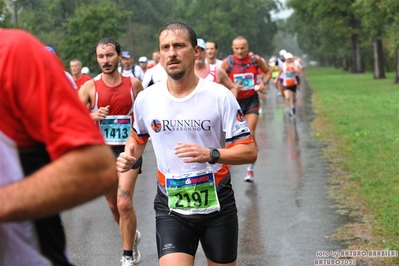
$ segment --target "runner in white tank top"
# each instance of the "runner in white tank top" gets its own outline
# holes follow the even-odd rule
[[[240,84],[234,84],[229,78],[226,72],[222,68],[215,65],[210,65],[205,62],[206,58],[206,50],[205,41],[201,39],[197,39],[197,43],[201,49],[201,53],[199,57],[195,60],[195,64],[194,69],[196,75],[201,78],[224,85],[226,88],[230,89],[234,96],[236,97],[238,93],[242,87]]]

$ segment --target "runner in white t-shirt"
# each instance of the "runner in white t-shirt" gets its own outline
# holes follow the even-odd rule
[[[147,70],[147,71],[144,76],[142,83],[144,89],[156,83],[167,79],[167,74],[165,70],[161,64],[159,62],[158,64],[151,68]]]
[[[134,58],[131,52],[129,51],[123,51],[122,54],[121,65],[122,66],[118,67],[118,71],[125,76],[129,76],[137,78],[141,81],[143,81],[144,76],[144,72],[143,71],[139,65],[134,64]]]
[[[179,22],[173,22],[165,25],[160,31],[159,40],[161,63],[169,75],[166,80],[155,84],[141,92],[136,99],[134,107],[134,122],[131,134],[125,146],[125,152],[120,155],[117,161],[117,171],[122,172],[129,171],[136,159],[141,157],[150,136],[157,160],[158,174],[157,172],[158,188],[155,200],[157,247],[160,266],[184,265],[193,266],[197,248],[200,241],[209,265],[236,265],[238,238],[238,220],[234,194],[230,180],[229,165],[252,163],[257,159],[256,148],[243,114],[235,97],[223,86],[197,77],[194,72],[194,64],[201,52],[194,30],[186,24]],[[131,170],[137,176],[138,170]]]

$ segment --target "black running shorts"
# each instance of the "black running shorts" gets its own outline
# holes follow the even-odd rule
[[[287,90],[289,90],[295,93],[297,88],[297,85],[293,85],[295,86],[284,86],[284,91]]]
[[[199,241],[200,241],[205,254],[208,259],[215,263],[223,264],[235,262],[237,257],[238,235],[238,219],[236,213],[218,213],[218,215],[204,215],[203,219],[199,220],[195,222],[191,220],[189,221],[183,217],[172,213],[156,212],[156,235],[158,254],[159,259],[164,255],[177,252],[181,252],[195,256]]]
[[[239,104],[244,115],[251,114],[259,114],[259,110],[260,106],[259,98],[258,94],[256,94],[252,96],[247,98],[237,100]]]
[[[220,211],[213,212],[209,214],[203,214],[183,215],[169,210],[168,203],[168,199],[162,186],[158,183],[157,193],[154,202],[154,207],[156,215],[156,233],[158,254],[159,258],[169,253],[181,252],[195,256],[199,242],[200,242],[207,258],[213,262],[222,264],[235,262],[237,256],[238,234],[238,225],[237,210],[234,195],[231,184],[230,175],[217,184],[218,190],[218,197],[220,205]]]

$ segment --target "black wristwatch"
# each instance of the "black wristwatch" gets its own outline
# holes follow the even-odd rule
[[[220,157],[220,153],[217,149],[213,148],[210,148],[210,153],[211,161],[209,161],[210,164],[214,164],[218,161]]]

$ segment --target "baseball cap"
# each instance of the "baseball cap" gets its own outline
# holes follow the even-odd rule
[[[147,62],[148,61],[147,57],[143,56],[139,58],[138,62]]]
[[[197,45],[201,47],[201,48],[205,50],[206,49],[206,45],[204,40],[202,39],[197,39]]]
[[[287,52],[287,51],[283,49],[284,50],[280,50],[279,54],[280,56],[284,56]]]
[[[56,55],[56,53],[54,49],[50,46],[45,46],[45,49]]]
[[[294,56],[290,53],[288,52],[284,54],[284,58],[287,59],[292,59],[293,57]]]
[[[81,73],[84,74],[89,74],[90,72],[89,68],[88,67],[84,67],[81,69]]]
[[[122,57],[125,58],[131,58],[132,56],[131,52],[129,51],[123,51],[122,53]]]

